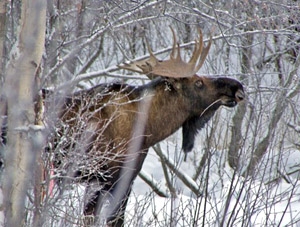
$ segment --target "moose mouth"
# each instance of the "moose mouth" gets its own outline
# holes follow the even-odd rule
[[[226,97],[223,101],[222,99],[222,103],[224,106],[231,107],[235,107],[238,103],[239,102],[240,102],[244,100],[245,96],[244,92],[240,89],[235,93],[235,97],[226,96]]]
[[[228,100],[224,102],[223,105],[229,107],[235,107],[237,105],[237,101],[235,100]]]

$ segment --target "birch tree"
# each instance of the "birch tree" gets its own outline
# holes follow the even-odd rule
[[[16,36],[17,40],[10,54],[10,59],[6,71],[3,93],[7,103],[7,143],[4,152],[4,165],[5,167],[3,181],[4,204],[6,223],[7,226],[20,226],[25,222],[25,203],[29,187],[33,179],[33,168],[37,165],[36,160],[37,154],[41,151],[42,139],[35,125],[35,120],[34,101],[36,97],[39,85],[38,84],[39,69],[44,49],[46,18],[46,2],[42,0],[40,1],[33,1],[27,0],[20,3],[21,16],[19,20]]]

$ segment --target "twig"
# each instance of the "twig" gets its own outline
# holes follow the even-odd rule
[[[185,185],[191,189],[193,193],[195,193],[198,197],[202,196],[202,193],[199,189],[199,187],[195,181],[190,177],[185,174],[179,169],[176,166],[172,159],[166,156],[163,151],[153,147],[154,150],[159,156],[166,164],[178,177]]]
[[[147,173],[145,171],[141,170],[139,173],[139,177],[148,184],[151,188],[157,195],[165,198],[169,197],[166,191],[160,189],[159,187],[159,183],[155,181],[156,180],[152,178],[154,177],[152,177]]]

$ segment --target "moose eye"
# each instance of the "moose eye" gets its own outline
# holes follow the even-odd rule
[[[199,88],[200,88],[204,85],[203,84],[202,80],[198,80],[195,82],[195,86]]]

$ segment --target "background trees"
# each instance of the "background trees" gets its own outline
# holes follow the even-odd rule
[[[181,138],[178,133],[154,148],[148,160],[158,164],[154,167],[146,163],[141,176],[150,186],[149,193],[171,198],[171,208],[182,194],[197,201],[198,208],[193,207],[195,224],[225,224],[229,225],[257,223],[259,214],[264,213],[262,224],[284,223],[291,225],[299,220],[299,212],[294,209],[295,199],[299,192],[299,127],[300,123],[299,92],[300,88],[299,69],[300,23],[299,2],[290,0],[258,1],[95,1],[80,0],[73,1],[48,0],[46,6],[43,1],[1,1],[0,8],[1,101],[1,124],[8,137],[2,137],[2,142],[7,138],[7,145],[2,145],[1,150],[4,167],[2,182],[4,201],[2,205],[8,222],[21,222],[28,226],[32,223],[50,225],[49,220],[67,225],[79,225],[81,200],[75,196],[78,190],[72,190],[72,196],[68,193],[40,198],[40,185],[47,186],[50,179],[41,177],[42,166],[49,167],[47,160],[41,153],[47,131],[34,126],[43,123],[33,105],[39,103],[38,90],[43,87],[51,88],[56,92],[67,93],[103,82],[119,80],[135,84],[146,83],[146,77],[118,70],[116,65],[126,60],[147,57],[146,38],[163,59],[171,45],[170,25],[177,30],[178,37],[186,48],[185,57],[190,56],[197,26],[201,27],[205,34],[212,32],[214,43],[205,65],[199,74],[226,75],[240,79],[247,88],[247,101],[232,111],[223,108],[200,134],[196,149],[189,155],[186,164],[182,160],[183,155],[180,151]],[[147,189],[140,190],[141,185],[137,179],[136,194]],[[145,198],[138,202],[140,211],[145,205]],[[16,215],[25,210],[27,215],[16,219]],[[214,213],[218,219],[209,218],[205,213]],[[175,220],[175,213],[170,213],[170,221]],[[67,209],[60,204],[69,204]]]

